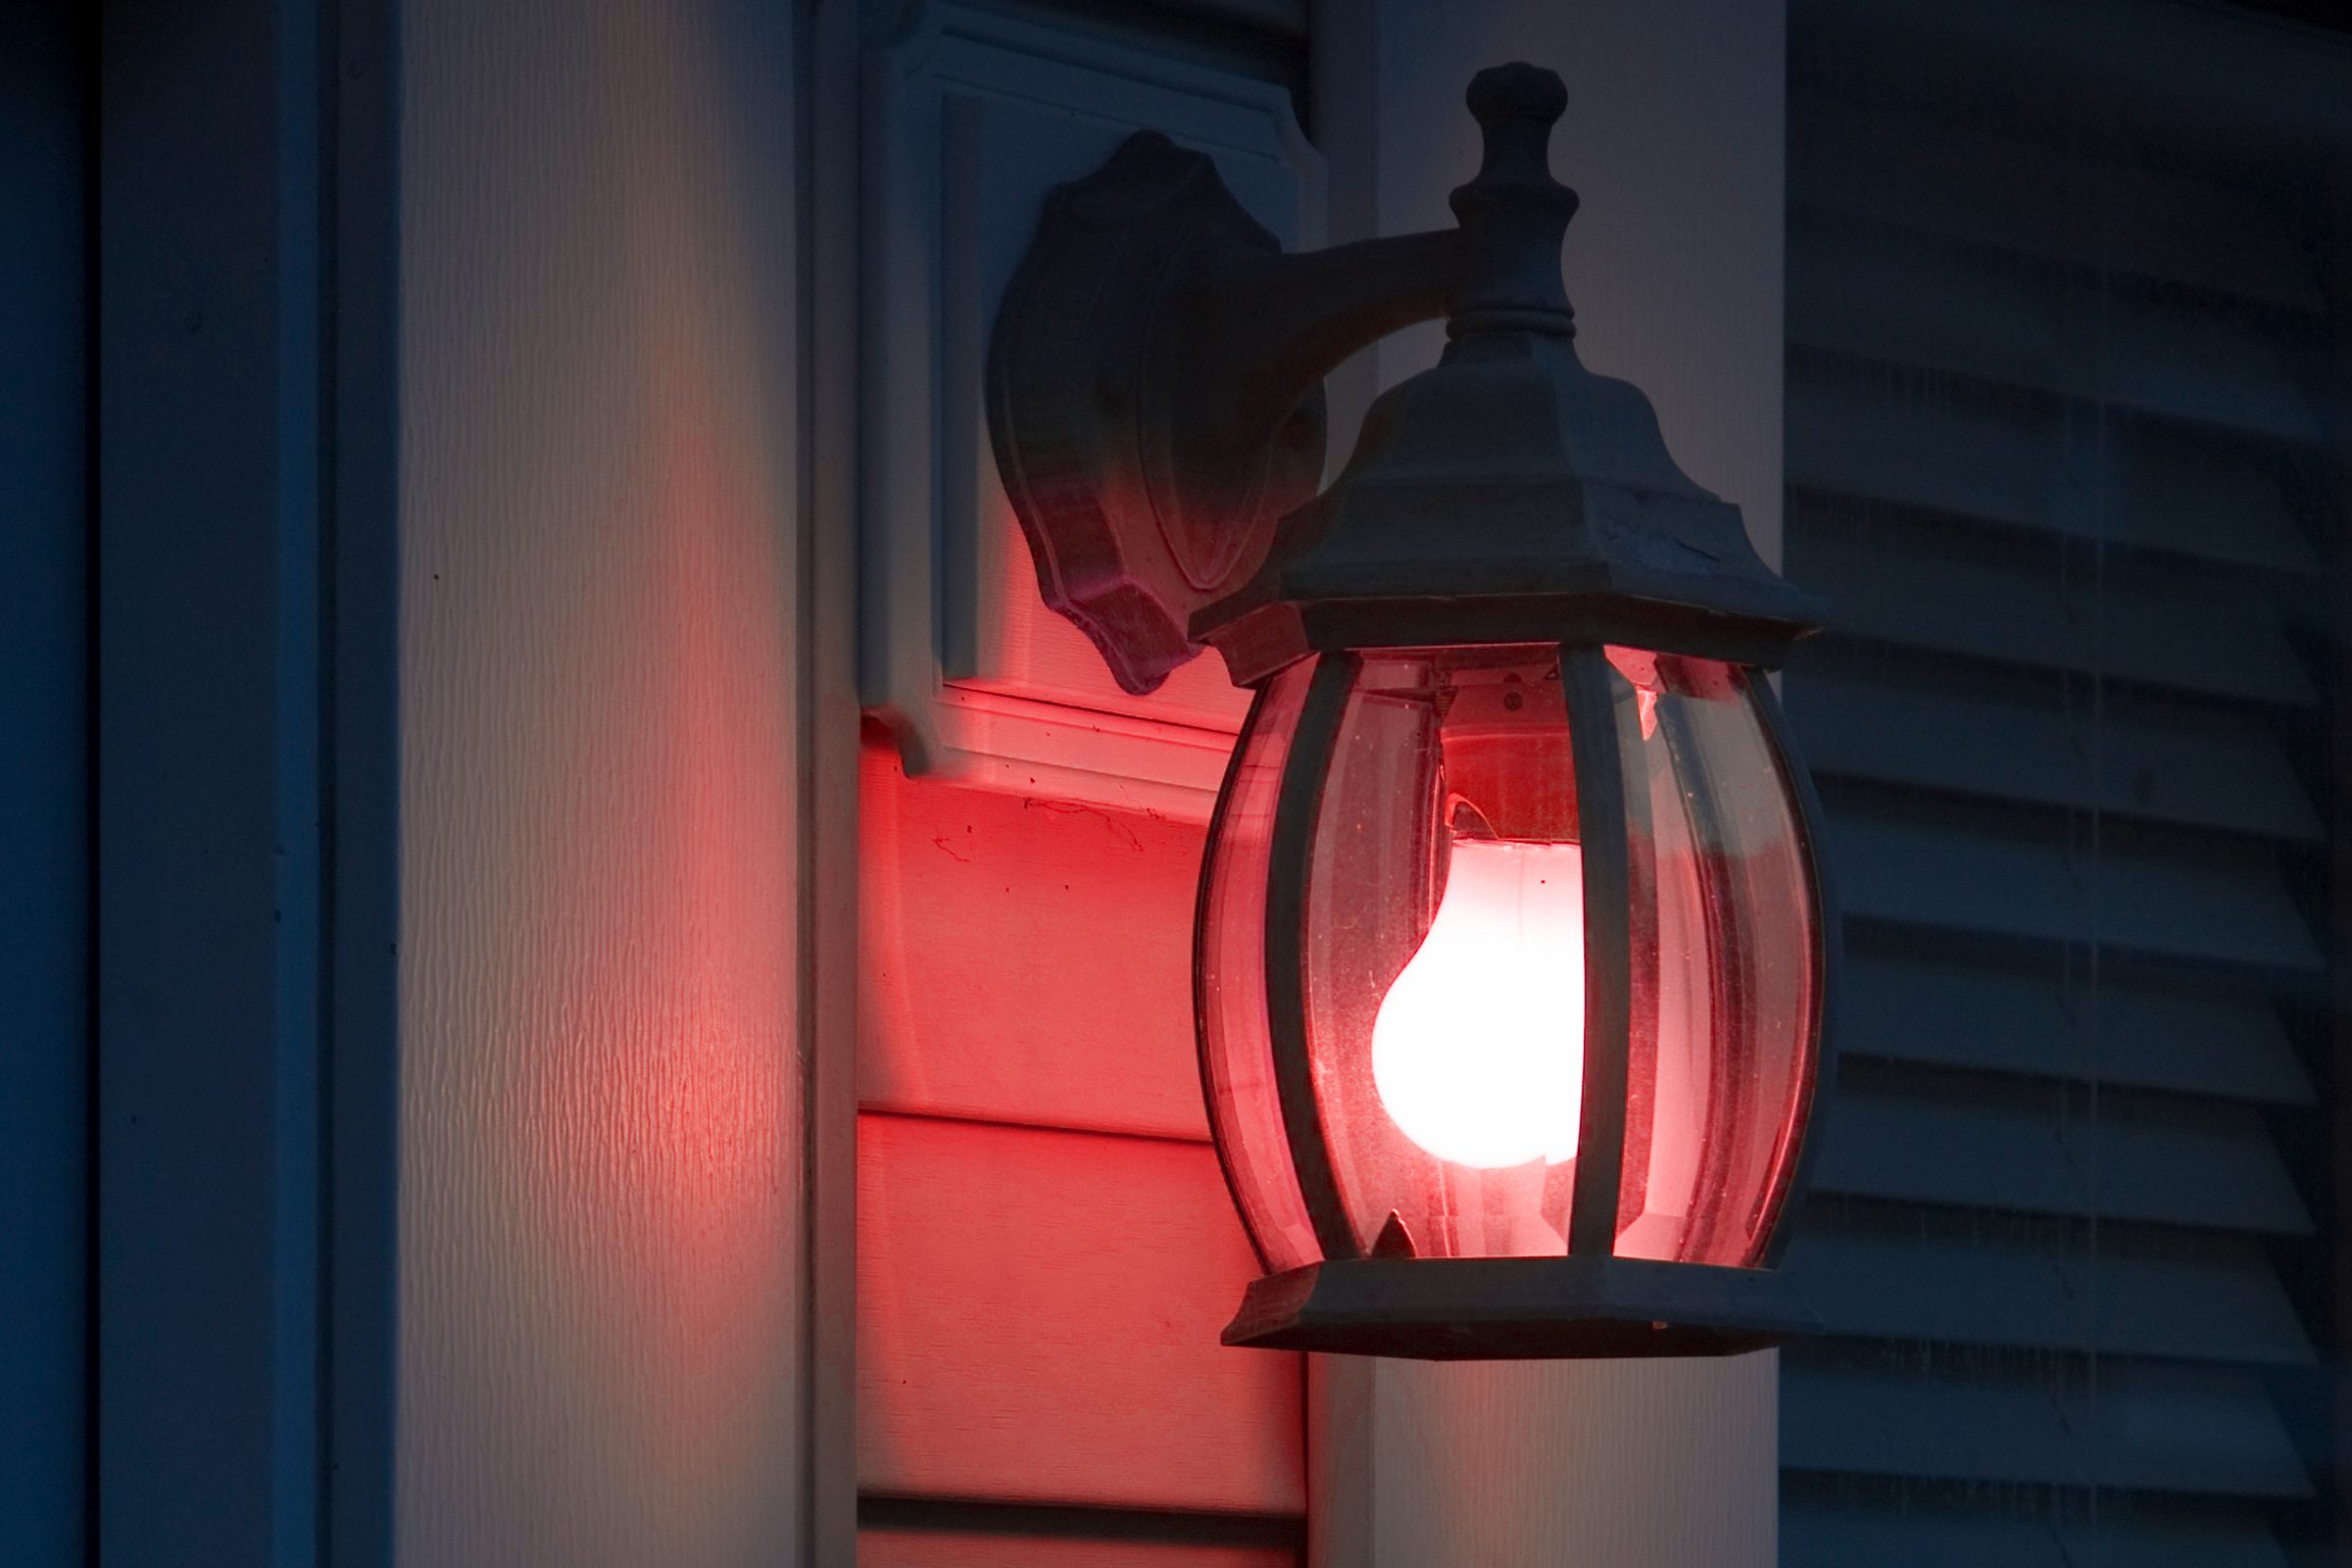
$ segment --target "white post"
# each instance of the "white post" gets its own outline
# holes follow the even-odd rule
[[[725,1565],[805,1561],[812,1465],[848,1460],[810,1451],[805,1069],[808,710],[801,493],[794,6],[720,0],[584,0],[557,5],[403,0],[401,235],[402,1064],[398,1547],[402,1564]]]

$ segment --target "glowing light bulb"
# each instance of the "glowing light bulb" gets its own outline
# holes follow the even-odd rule
[[[1574,844],[1456,839],[1441,906],[1420,948],[1396,979],[1376,1014],[1372,1037],[1373,1080],[1384,1108],[1407,1138],[1441,1159],[1483,1170],[1573,1158],[1578,1148],[1585,1004],[1581,848]]]

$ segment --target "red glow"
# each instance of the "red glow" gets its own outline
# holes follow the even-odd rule
[[[1575,1229],[1598,1242],[1613,1217],[1616,1255],[1747,1267],[1770,1241],[1809,1092],[1818,993],[1817,913],[1793,797],[1750,679],[1732,666],[1636,650],[1609,649],[1624,815],[1585,822],[1557,654],[1541,647],[1368,653],[1341,669],[1348,689],[1321,769],[1296,907],[1271,899],[1282,814],[1277,785],[1300,764],[1290,753],[1310,685],[1333,666],[1302,662],[1261,690],[1209,851],[1200,916],[1201,1053],[1212,1120],[1243,1213],[1270,1268],[1292,1269],[1343,1249],[1335,1225],[1310,1223],[1307,1150],[1318,1139],[1329,1190],[1357,1249],[1426,1257],[1561,1256]],[[1622,1066],[1623,1153],[1585,1143],[1587,992],[1584,863],[1589,828],[1619,838],[1625,859],[1621,1034],[1603,1042]],[[1302,1052],[1316,1116],[1302,1127],[1290,1113],[1285,1052]],[[1265,961],[1295,918],[1299,991]],[[1579,1165],[1598,1157],[1618,1168],[1579,1184]],[[1614,1206],[1572,1224],[1580,1202]]]
[[[1380,1005],[1372,1034],[1372,1071],[1383,1107],[1407,1138],[1438,1158],[1482,1170],[1573,1159],[1577,1150],[1583,1071],[1584,996],[1581,847],[1575,844],[1463,839],[1453,844],[1446,885],[1433,925]]]

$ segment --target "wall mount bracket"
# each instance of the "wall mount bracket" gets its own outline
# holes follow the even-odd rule
[[[1738,509],[1691,482],[1667,452],[1651,403],[1632,384],[1594,374],[1578,360],[1559,252],[1579,198],[1551,176],[1546,146],[1567,95],[1554,73],[1517,63],[1478,73],[1465,97],[1485,140],[1480,172],[1449,197],[1458,227],[1286,255],[1235,203],[1207,158],[1142,131],[1093,174],[1055,189],[999,312],[987,372],[987,410],[1000,474],[1031,548],[1043,599],[1087,633],[1125,691],[1146,695],[1210,641],[1246,685],[1313,648],[1484,640],[1613,642],[1767,664],[1819,625],[1821,606],[1767,568],[1748,540]],[[1449,319],[1446,355],[1376,400],[1346,472],[1318,495],[1325,443],[1320,379],[1361,346],[1441,314]]]
[[[1051,194],[1032,244],[1000,308],[987,369],[986,408],[1001,473],[1034,554],[1042,597],[1088,634],[1125,691],[1146,695],[1200,650],[1188,629],[1194,612],[1233,592],[1264,563],[1280,518],[1317,494],[1326,456],[1322,378],[1354,351],[1403,326],[1445,315],[1451,297],[1459,236],[1449,230],[1287,255],[1228,191],[1210,159],[1148,130],[1130,137],[1101,170]]]

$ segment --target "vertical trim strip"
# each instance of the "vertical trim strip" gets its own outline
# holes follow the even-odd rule
[[[1586,1015],[1583,1095],[1569,1247],[1571,1255],[1606,1255],[1613,1252],[1624,1152],[1629,1053],[1631,965],[1630,944],[1631,879],[1626,786],[1608,664],[1599,647],[1562,646],[1560,660],[1583,841]]]
[[[813,1568],[854,1568],[857,1552],[857,1034],[858,935],[858,668],[859,322],[858,7],[854,0],[802,0],[793,13],[797,286],[799,519],[796,526],[800,732],[795,738],[802,808],[796,830],[803,873],[799,908],[805,1221],[806,1312],[801,1349],[807,1402],[799,1462],[805,1504],[798,1559]]]
[[[400,8],[389,0],[334,0],[320,6],[318,86],[326,145],[322,162],[320,373],[321,746],[319,796],[330,822],[321,844],[321,939],[327,956],[319,993],[323,1111],[320,1389],[324,1458],[318,1513],[319,1560],[339,1568],[390,1565],[395,1559],[401,1057],[397,951],[401,907],[400,763]]]
[[[1317,820],[1349,692],[1354,688],[1361,660],[1352,653],[1324,654],[1314,669],[1282,778],[1273,829],[1265,905],[1267,1004],[1275,1076],[1295,1171],[1308,1215],[1327,1259],[1361,1256],[1361,1245],[1348,1217],[1332,1164],[1309,1061],[1302,959],[1305,900]]]
[[[933,585],[934,637],[943,680],[971,677],[982,669],[981,519],[999,520],[980,500],[979,475],[987,433],[983,419],[935,415],[933,432],[938,512],[933,522],[940,564]],[[938,300],[964,301],[984,299],[981,254],[986,222],[984,146],[989,121],[983,100],[973,92],[949,90],[940,99]],[[983,311],[947,308],[936,311],[938,397],[987,387],[988,343]]]

